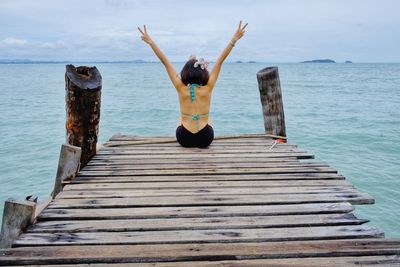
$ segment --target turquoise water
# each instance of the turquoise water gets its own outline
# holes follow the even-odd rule
[[[400,64],[277,64],[280,72],[283,93],[287,132],[290,141],[316,154],[317,159],[329,162],[360,189],[374,196],[377,204],[357,207],[357,214],[362,218],[370,219],[372,224],[384,230],[387,236],[400,236],[400,87]],[[10,197],[21,199],[29,194],[36,194],[42,199],[48,196],[53,186],[60,146],[65,140],[65,117],[64,64],[33,64],[11,65],[2,64],[0,68],[0,137],[0,204]],[[145,64],[96,64],[103,77],[100,135],[100,144],[117,132],[141,135],[174,135],[179,108],[176,95],[160,63]],[[257,70],[276,64],[244,64],[225,64],[214,92],[212,103],[212,119],[216,134],[231,134],[264,132],[256,75]],[[180,69],[183,64],[177,63],[176,68]]]

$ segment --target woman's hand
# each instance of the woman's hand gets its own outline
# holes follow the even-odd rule
[[[139,27],[137,27],[140,33],[142,34],[141,39],[146,43],[150,45],[150,47],[158,58],[165,67],[169,77],[175,87],[175,88],[179,88],[182,86],[182,82],[180,78],[178,77],[174,68],[166,56],[151,38],[147,32],[146,24],[145,26],[144,24],[143,29],[143,30]]]
[[[148,44],[151,45],[153,42],[151,38],[147,32],[146,25],[144,25],[143,28],[143,30],[140,29],[140,27],[137,27],[141,34],[142,34],[141,39]]]
[[[240,39],[241,38],[242,38],[245,32],[246,31],[244,31],[248,24],[247,22],[243,27],[242,25],[242,21],[240,21],[239,25],[233,37],[232,38],[232,42],[234,43]]]

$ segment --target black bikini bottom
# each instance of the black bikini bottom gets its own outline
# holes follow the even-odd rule
[[[176,132],[176,136],[177,140],[181,146],[186,147],[192,147],[205,148],[209,146],[212,142],[214,137],[214,132],[212,127],[208,124],[205,127],[198,132],[197,133],[193,133],[188,130],[181,125],[177,127]]]

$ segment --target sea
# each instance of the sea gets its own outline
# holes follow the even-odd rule
[[[290,143],[297,143],[299,147],[315,154],[318,161],[325,161],[335,168],[359,189],[372,195],[376,199],[376,204],[356,206],[357,217],[370,220],[369,224],[377,227],[384,231],[387,237],[400,237],[400,64],[357,63],[351,64],[338,63],[334,64],[268,63],[225,63],[213,93],[211,112],[212,122],[216,135],[251,133],[260,133],[264,131],[263,120],[256,74],[260,70],[269,66],[279,67],[288,139]],[[23,199],[28,195],[37,195],[40,201],[48,197],[53,187],[61,144],[66,142],[65,123],[65,63],[47,64],[0,64],[0,215],[6,198]],[[161,63],[85,63],[76,62],[75,65],[97,66],[103,78],[99,143],[103,143],[116,133],[148,136],[161,135],[173,136],[178,122],[179,108],[176,93]],[[182,69],[183,63],[173,63],[177,70]]]

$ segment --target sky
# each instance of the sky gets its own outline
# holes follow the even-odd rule
[[[237,44],[229,57],[230,61],[240,60],[244,61],[253,60],[261,62],[295,62],[312,59],[329,58],[339,62],[350,60],[356,62],[400,62],[400,1],[396,0],[222,0],[45,0],[0,0],[0,59],[64,60],[73,61],[91,61],[95,60],[116,61],[126,61],[138,59],[153,61],[157,60],[151,50],[140,38],[137,26],[146,24],[151,37],[172,61],[184,61],[192,54],[213,61],[229,42],[240,20],[249,23],[245,35]]]

